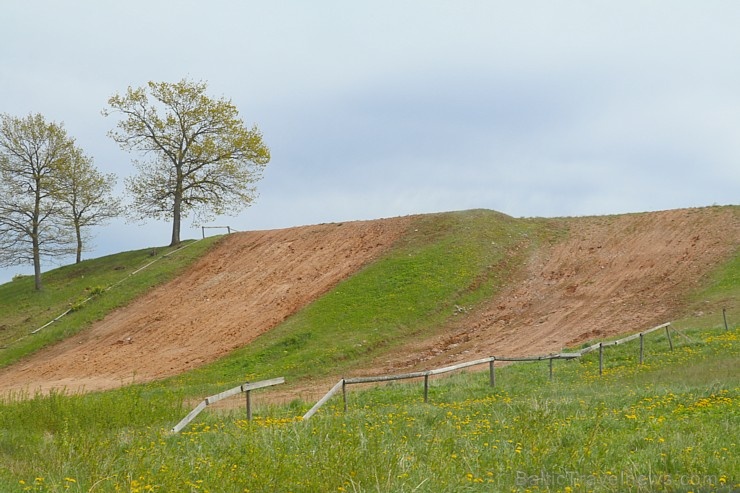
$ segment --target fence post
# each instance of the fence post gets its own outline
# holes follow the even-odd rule
[[[725,330],[727,331],[729,330],[726,315],[726,308],[724,308],[722,309],[724,324]]]
[[[205,227],[202,226],[202,237],[204,240],[205,236]]]
[[[673,345],[669,330],[669,326],[666,326],[665,328],[667,337],[669,342],[671,352],[672,350],[673,352]]]
[[[495,358],[493,358],[489,363],[489,377],[490,385],[491,387],[495,387]]]
[[[231,230],[230,226],[227,226],[227,233],[230,234],[231,234]]]
[[[549,380],[552,381],[553,377],[553,359],[551,356],[549,359]]]
[[[344,412],[346,413],[348,408],[347,407],[347,403],[346,386],[346,382],[344,378],[342,378],[342,388],[343,400]]]
[[[644,357],[644,335],[641,331],[640,335],[640,344],[639,363],[641,365],[643,365]]]
[[[603,375],[603,343],[599,343],[599,375]]]
[[[248,390],[244,393],[246,393],[246,404],[247,416],[247,420],[250,421],[252,420],[251,397],[251,390]]]
[[[428,401],[428,384],[429,376],[430,375],[426,374],[424,376],[424,403],[427,403]]]

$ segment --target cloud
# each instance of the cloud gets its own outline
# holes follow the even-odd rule
[[[740,3],[728,1],[701,4],[685,1],[668,2],[432,1],[349,3],[340,1],[263,3],[174,1],[97,4],[10,0],[3,9],[4,25],[0,37],[4,68],[0,89],[3,112],[20,115],[39,111],[51,120],[61,121],[103,171],[130,176],[132,155],[121,151],[106,135],[116,121],[99,115],[110,95],[152,80],[176,81],[184,77],[208,81],[210,94],[232,98],[247,123],[259,125],[274,156],[260,184],[258,202],[236,216],[217,219],[238,229],[269,228],[481,207],[496,209],[515,216],[586,215],[736,203],[740,186],[740,145],[735,134],[740,125],[740,32],[736,26]],[[128,225],[118,221],[100,231],[93,255],[168,243],[170,230],[166,224]]]

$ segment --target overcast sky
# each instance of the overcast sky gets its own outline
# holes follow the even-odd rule
[[[107,136],[117,119],[100,115],[111,95],[150,81],[204,80],[210,96],[231,98],[247,125],[257,124],[272,154],[254,205],[233,217],[218,218],[212,225],[227,225],[242,231],[476,208],[494,209],[513,216],[565,216],[607,214],[740,203],[740,1],[482,1],[226,1],[147,0],[105,1],[2,0],[0,11],[0,112],[18,116],[41,112],[50,121],[60,122],[102,171],[119,175],[119,193],[137,155],[123,151]],[[169,243],[171,230],[168,223],[127,224],[122,220],[96,230],[95,246],[85,258]],[[0,270],[0,283],[31,267]],[[200,231],[183,222],[183,239],[200,237]]]

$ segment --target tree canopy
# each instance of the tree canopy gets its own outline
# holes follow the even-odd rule
[[[175,83],[149,82],[146,87],[130,88],[122,95],[117,94],[108,99],[109,108],[102,112],[106,116],[116,112],[122,117],[117,124],[117,129],[108,134],[126,151],[138,151],[147,157],[144,161],[134,161],[138,174],[126,180],[126,188],[133,198],[132,214],[136,217],[172,220],[172,246],[180,243],[181,218],[194,214],[196,222],[210,219],[213,215],[232,214],[251,204],[256,196],[256,184],[270,159],[270,149],[263,143],[262,134],[256,126],[247,129],[231,100],[212,98],[206,95],[207,83],[184,80]]]
[[[92,158],[82,153],[79,149],[75,149],[63,163],[54,182],[54,193],[66,206],[62,213],[67,223],[74,231],[76,242],[76,262],[79,263],[86,243],[90,237],[88,231],[90,227],[104,224],[109,220],[120,215],[123,210],[119,199],[113,196],[113,188],[116,182],[116,174],[103,174],[95,168]]]
[[[3,114],[0,118],[0,267],[30,263],[34,264],[35,288],[41,290],[41,258],[66,256],[70,253],[70,232],[61,219],[64,205],[55,193],[55,180],[63,166],[76,151],[73,140],[69,137],[61,124],[47,122],[41,114],[34,114],[21,118]]]

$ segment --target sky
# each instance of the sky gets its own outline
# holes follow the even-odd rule
[[[124,178],[134,175],[132,161],[143,156],[123,150],[106,134],[116,126],[116,116],[101,116],[110,96],[150,82],[176,82],[184,78],[208,83],[208,96],[231,99],[247,126],[258,126],[273,156],[257,186],[259,195],[252,206],[207,223],[243,231],[482,208],[496,210],[515,217],[550,217],[613,214],[740,203],[740,1],[623,0],[619,1],[381,0],[372,1],[130,0],[123,2],[92,0],[3,0],[0,9],[0,112],[21,117],[35,112],[61,124],[101,171],[118,175],[117,195],[125,198]],[[132,222],[120,218],[92,231],[95,236],[84,259],[170,243],[171,225],[160,221]],[[0,269],[0,282],[32,271],[31,265]],[[184,219],[182,238],[200,238],[201,230]]]

